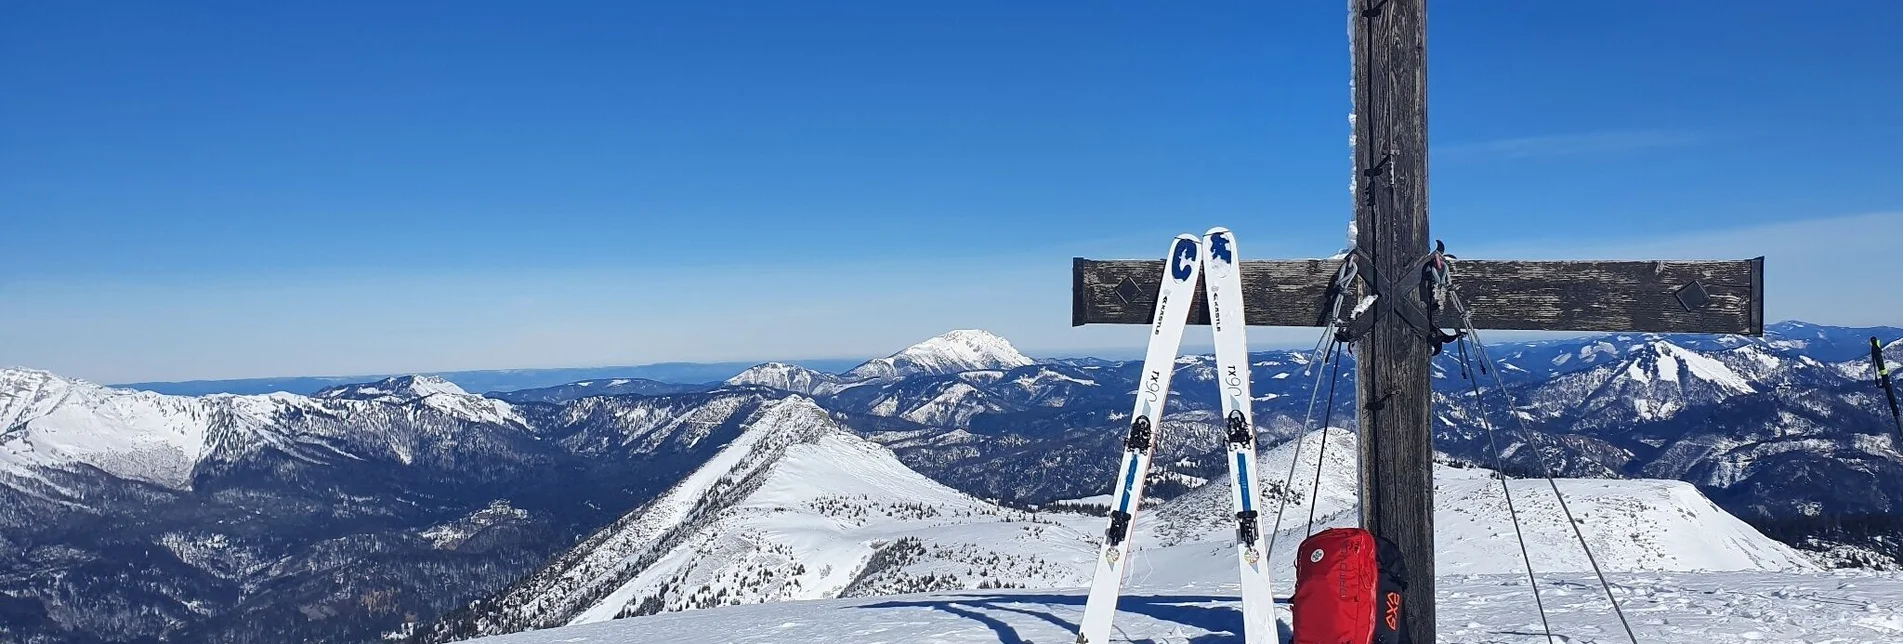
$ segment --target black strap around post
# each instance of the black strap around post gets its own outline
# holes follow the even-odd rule
[[[1385,314],[1398,315],[1415,334],[1431,344],[1433,355],[1439,355],[1446,344],[1454,342],[1464,336],[1464,330],[1450,334],[1443,331],[1438,323],[1438,314],[1442,308],[1440,295],[1451,285],[1450,267],[1447,260],[1453,256],[1445,254],[1444,243],[1437,241],[1435,250],[1409,263],[1409,269],[1387,281],[1378,280],[1368,262],[1358,262],[1353,259],[1360,254],[1359,249],[1352,249],[1344,269],[1354,265],[1359,280],[1372,291],[1373,307],[1366,311],[1356,311],[1338,323],[1337,340],[1344,344],[1352,343],[1371,330],[1378,316]],[[1418,273],[1419,303],[1398,295]],[[1331,290],[1342,288],[1340,278]],[[1340,304],[1338,300],[1335,308],[1339,317]]]

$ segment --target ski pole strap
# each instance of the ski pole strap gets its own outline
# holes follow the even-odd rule
[[[1354,253],[1352,249],[1345,256],[1325,294],[1325,303],[1322,310],[1322,314],[1316,325],[1325,327],[1338,325],[1342,320],[1342,309],[1348,293],[1352,287],[1359,271]]]

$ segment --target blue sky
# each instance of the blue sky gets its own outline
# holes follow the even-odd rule
[[[261,3],[6,3],[0,13],[0,295],[0,361],[108,381],[877,355],[950,328],[987,327],[1038,353],[1132,347],[1141,329],[1068,326],[1068,258],[1158,256],[1175,233],[1223,225],[1237,230],[1244,256],[1323,256],[1341,247],[1348,210],[1348,54],[1342,3],[885,3]],[[1433,232],[1469,257],[1769,257],[1769,316],[1848,324],[1903,323],[1892,276],[1903,202],[1894,186],[1903,49],[1889,44],[1903,5],[1864,2],[1855,10],[1776,1],[1540,3],[1438,1],[1429,14]],[[1256,344],[1298,344],[1311,330],[1261,328]]]

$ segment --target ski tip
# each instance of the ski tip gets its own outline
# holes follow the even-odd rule
[[[1189,233],[1182,233],[1175,238],[1178,240],[1185,240],[1200,243],[1202,239]]]
[[[1211,228],[1205,233],[1205,237],[1215,236],[1221,234],[1228,234],[1233,235],[1232,231],[1224,227],[1219,226]]]

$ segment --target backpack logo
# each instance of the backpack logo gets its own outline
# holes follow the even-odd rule
[[[1316,549],[1309,555],[1309,560],[1313,563],[1319,563],[1324,557],[1324,551],[1321,549]]]
[[[1399,593],[1391,592],[1386,593],[1386,604],[1384,620],[1388,630],[1393,631],[1398,631],[1399,612],[1402,601],[1402,597]]]

